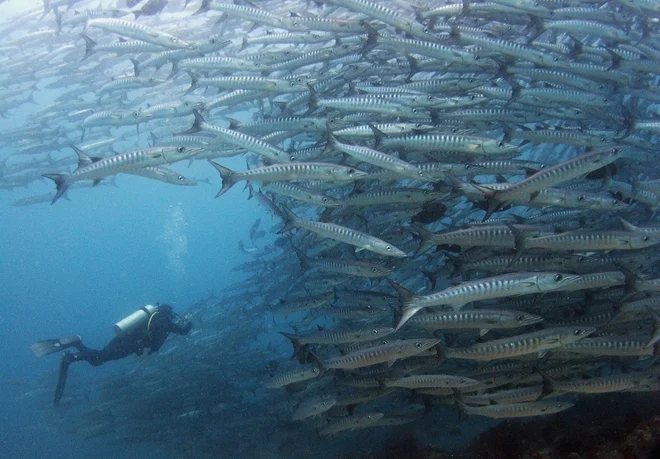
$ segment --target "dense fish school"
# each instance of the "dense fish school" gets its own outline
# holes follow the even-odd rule
[[[145,1],[44,0],[44,7],[2,23],[0,113],[8,119],[18,109],[32,113],[25,122],[1,133],[0,189],[9,191],[48,179],[54,191],[15,200],[14,205],[76,205],[77,189],[112,183],[116,174],[132,174],[174,185],[196,185],[185,173],[188,163],[201,161],[219,180],[217,206],[231,187],[245,181],[244,199],[257,201],[278,225],[263,231],[258,220],[240,248],[255,259],[236,267],[247,280],[188,308],[196,323],[191,337],[107,380],[99,403],[76,402],[78,434],[109,437],[114,441],[156,442],[184,457],[334,457],[362,451],[403,423],[437,440],[463,417],[511,418],[550,415],[572,407],[577,398],[612,392],[660,391],[660,320],[658,135],[660,131],[660,3],[656,0],[466,0],[454,2],[415,0]],[[229,157],[243,157],[247,167],[237,171],[222,164]],[[35,104],[35,93],[53,98],[50,105]],[[157,391],[143,387],[163,377]],[[182,369],[160,375],[162,367]]]

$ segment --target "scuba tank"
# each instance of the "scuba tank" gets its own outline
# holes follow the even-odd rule
[[[152,305],[146,305],[118,322],[114,326],[115,333],[119,337],[123,337],[129,334],[141,326],[146,326],[149,319],[156,311],[156,307]]]

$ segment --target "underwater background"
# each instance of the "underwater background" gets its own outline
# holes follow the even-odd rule
[[[473,416],[459,422],[458,410],[449,402],[410,424],[350,432],[327,439],[317,436],[318,425],[290,422],[287,408],[295,394],[263,388],[261,384],[290,363],[291,344],[276,332],[288,330],[286,319],[271,311],[302,275],[293,250],[278,251],[286,239],[276,233],[282,222],[249,196],[242,183],[215,199],[222,181],[207,161],[179,162],[173,169],[197,180],[197,186],[174,186],[123,173],[104,186],[69,191],[69,200],[18,207],[12,205],[17,199],[54,192],[51,180],[32,180],[27,187],[0,190],[0,343],[0,408],[0,457],[41,458],[315,457],[400,457],[548,457],[607,457],[603,455],[569,456],[572,446],[578,450],[578,439],[567,440],[560,455],[544,454],[543,442],[550,443],[571,431],[598,442],[602,435],[622,439],[637,427],[645,451],[617,457],[658,457],[649,452],[660,431],[660,403],[655,392],[605,394],[578,403],[575,408],[543,420],[499,421]],[[159,353],[114,361],[97,368],[84,364],[73,365],[61,408],[51,407],[58,366],[58,356],[36,359],[29,346],[40,339],[80,334],[88,347],[101,348],[114,336],[112,325],[145,304],[168,303],[179,314],[193,313],[194,327],[190,336],[170,336]],[[0,119],[0,132],[19,130],[30,124],[36,110],[54,102],[66,90],[45,88],[55,77],[39,81],[32,102],[16,105]],[[154,120],[137,135],[131,126],[113,145],[113,151],[121,152],[149,144],[149,131],[166,126],[168,121]],[[45,6],[42,1],[12,0],[0,3],[0,20],[5,30],[14,18]],[[164,14],[195,11],[201,2],[170,1],[163,12],[163,21],[177,21]],[[542,153],[526,155],[525,159],[551,158],[553,163],[569,159],[563,147],[550,146]],[[221,158],[222,165],[233,170],[246,170],[244,156]],[[259,108],[255,105],[233,111],[231,116],[248,123]],[[14,158],[17,142],[0,140],[0,158]],[[538,456],[524,456],[530,451],[497,449],[504,443],[533,445]],[[280,277],[260,276],[260,269],[240,269],[257,259]],[[258,219],[265,235],[250,242],[250,232]],[[649,160],[645,177],[658,178],[657,164]],[[652,226],[657,221],[654,208],[650,218],[635,223]],[[380,285],[379,291],[395,292],[386,283],[374,284],[365,281],[364,286]],[[103,8],[127,8],[122,4],[102,1]],[[70,124],[72,142],[79,140],[75,122]],[[78,39],[78,57],[82,56],[85,44]],[[600,419],[612,419],[602,425],[605,434],[597,429]],[[84,2],[84,8],[95,9],[98,2]],[[193,119],[189,115],[181,124],[185,130]],[[53,15],[42,20],[53,27]],[[465,451],[469,444],[482,450]],[[246,244],[255,252],[240,250]],[[273,2],[254,2],[264,7]],[[78,31],[69,33],[77,41]]]

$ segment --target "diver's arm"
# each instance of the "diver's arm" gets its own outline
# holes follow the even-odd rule
[[[170,320],[170,327],[168,331],[178,334],[183,335],[187,335],[193,326],[192,321],[181,317],[176,314],[173,314]]]

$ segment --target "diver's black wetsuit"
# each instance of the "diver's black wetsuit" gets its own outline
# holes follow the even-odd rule
[[[149,355],[159,350],[170,332],[182,335],[186,335],[192,327],[192,322],[181,318],[173,312],[171,307],[167,305],[160,305],[150,319],[148,325],[134,331],[125,336],[113,338],[103,349],[99,350],[92,349],[79,342],[73,344],[79,351],[75,353],[67,353],[62,357],[58,382],[55,395],[55,406],[58,406],[65,386],[70,363],[78,361],[87,361],[93,366],[98,366],[108,361],[121,359],[132,354],[142,355],[145,349],[149,349]]]

